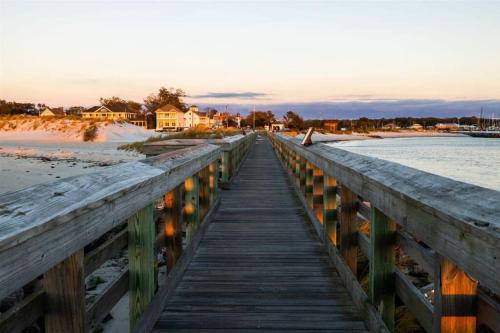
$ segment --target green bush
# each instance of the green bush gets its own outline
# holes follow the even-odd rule
[[[89,127],[84,131],[83,138],[84,141],[94,141],[97,137],[98,132],[98,128],[96,125],[92,125]]]

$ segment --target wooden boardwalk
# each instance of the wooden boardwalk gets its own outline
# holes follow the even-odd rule
[[[314,230],[285,172],[266,139],[259,139],[253,147],[229,189],[222,192],[221,206],[195,254],[173,296],[168,302],[155,327],[155,332],[330,332],[366,332],[364,322],[357,312],[347,291],[342,284]]]

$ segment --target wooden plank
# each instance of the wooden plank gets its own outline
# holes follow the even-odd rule
[[[8,310],[0,315],[0,332],[18,333],[23,331],[34,323],[39,318],[43,316],[44,312],[44,290],[39,289],[28,296]]]
[[[110,312],[116,304],[127,292],[129,288],[129,277],[128,270],[125,270],[101,293],[93,303],[87,306],[85,324],[85,332],[93,332],[97,326]]]
[[[397,234],[396,243],[404,253],[411,257],[411,259],[421,266],[424,271],[428,273],[432,276],[434,275],[434,265],[436,258],[434,251],[430,249],[426,248],[415,241],[411,236],[407,234],[400,230]]]
[[[433,331],[433,307],[418,288],[416,288],[410,280],[406,278],[405,274],[398,270],[395,271],[395,289],[398,296],[407,307],[413,316],[425,330],[425,331],[429,333]]]
[[[52,268],[44,274],[43,283],[46,295],[45,300],[45,315],[44,320],[46,333],[84,332],[85,318],[85,289],[83,261],[84,256],[83,249],[81,249],[68,257],[68,258]]]
[[[440,257],[440,270],[435,272],[440,284],[438,290],[440,291],[439,298],[439,308],[436,313],[438,317],[434,319],[440,323],[439,332],[443,333],[460,332],[469,333],[476,332],[477,316],[477,287],[478,283],[470,277],[452,262],[445,258]]]
[[[370,237],[369,276],[369,297],[370,301],[379,311],[389,331],[394,332],[395,298],[395,248],[396,226],[395,222],[390,220],[389,218],[372,205],[371,212]]]
[[[221,154],[221,174],[222,172],[221,182],[225,183],[229,182],[230,176],[230,152],[224,150]]]
[[[167,272],[170,272],[182,254],[183,247],[182,232],[182,221],[183,216],[182,211],[182,207],[183,186],[178,186],[173,190],[164,195],[164,210],[166,211],[164,227],[164,236],[166,251],[166,258]]]
[[[128,233],[127,228],[119,232],[115,235],[84,256],[84,268],[85,278],[93,272],[105,262],[110,259],[117,255],[127,246],[128,240]]]
[[[305,196],[306,180],[306,159],[302,156],[300,156],[300,179],[299,177],[300,186],[301,194],[302,192]]]
[[[314,166],[313,167],[313,209],[315,213],[316,217],[321,224],[323,224],[323,186],[324,188],[323,181],[323,174],[322,170]]]
[[[497,319],[500,318],[500,302],[494,298],[490,296],[482,290],[478,288],[478,304],[477,325],[484,325],[490,329],[494,332],[500,332],[500,320]]]
[[[306,174],[305,193],[305,197],[309,207],[313,207],[313,166],[311,162],[307,161],[306,162]]]
[[[327,175],[323,175],[324,179],[323,182],[324,186],[323,195],[323,207],[324,211],[323,215],[324,221],[324,229],[325,235],[336,247],[337,243],[337,183],[335,179]]]
[[[339,236],[340,244],[340,252],[343,258],[355,276],[357,272],[357,227],[356,218],[357,214],[356,207],[357,197],[346,185],[342,184],[341,187],[341,196],[340,232]]]
[[[200,219],[199,204],[199,178],[197,175],[193,175],[193,176],[186,179],[184,183],[184,219],[186,222],[186,240],[188,244],[191,241],[196,233],[199,226]]]
[[[140,210],[128,219],[128,228],[129,240],[128,244],[129,266],[129,317],[130,327],[133,328],[144,312],[152,298],[155,290],[155,271],[154,267],[155,259],[154,245],[155,237],[155,227],[153,217],[153,205],[150,204]]]
[[[278,141],[285,143],[341,183],[349,185],[351,190],[370,202],[405,228],[408,233],[422,241],[437,252],[450,259],[489,289],[500,295],[500,285],[495,277],[500,276],[500,241],[500,192],[456,181],[386,161],[356,154],[319,143],[308,147],[301,146],[298,140],[277,134],[275,136]]]
[[[25,189],[0,196],[0,274],[0,299],[31,281],[67,257],[68,253],[74,253],[121,223],[138,210],[177,186],[186,178],[219,158],[219,148],[209,145],[202,145],[196,147],[177,151],[139,161],[114,166],[98,172],[68,178],[54,182],[36,185]]]

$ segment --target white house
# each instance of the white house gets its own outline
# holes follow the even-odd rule
[[[65,115],[63,107],[55,108],[52,109],[48,107],[45,107],[43,111],[40,114],[41,117],[64,117]]]

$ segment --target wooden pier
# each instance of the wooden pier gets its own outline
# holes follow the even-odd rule
[[[427,332],[500,332],[500,192],[455,181],[389,162],[355,154],[318,143],[305,147],[296,139],[279,134],[260,136],[250,133],[210,144],[205,142],[138,161],[112,167],[102,171],[39,185],[0,196],[0,299],[14,299],[13,305],[0,314],[0,332],[20,332],[34,324],[43,332],[93,332],[115,304],[129,292],[129,332],[397,332],[396,309],[404,310]],[[127,256],[128,262],[97,298],[86,301],[86,281],[101,265],[118,256]],[[429,278],[429,286],[417,286],[400,266],[403,259]],[[154,147],[155,153],[161,153],[163,143]]]
[[[257,142],[227,191],[223,191],[220,207],[199,246],[172,297],[167,303],[155,327],[155,332],[215,332],[223,330],[229,332],[269,332],[295,330],[313,330],[333,332],[365,332],[366,328],[338,275],[330,265],[328,255],[307,216],[287,176],[267,140],[262,139]]]

